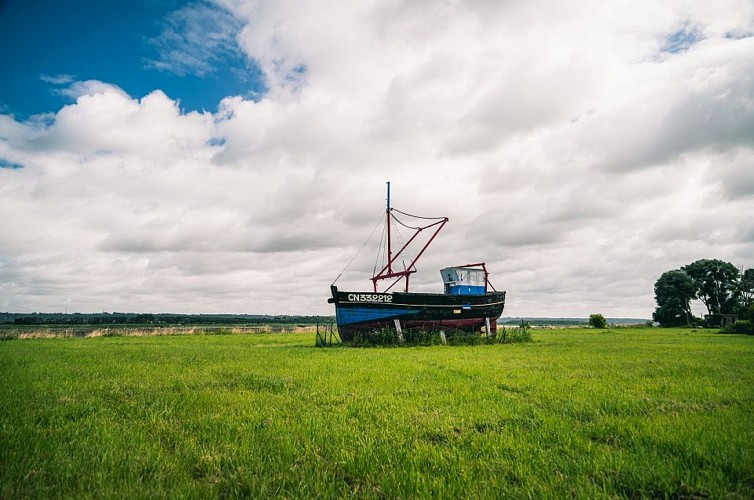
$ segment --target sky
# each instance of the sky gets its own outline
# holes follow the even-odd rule
[[[370,290],[388,181],[394,208],[420,215],[451,219],[418,263],[412,290],[441,292],[440,267],[486,261],[494,288],[507,291],[506,316],[589,316],[649,318],[654,308],[653,285],[662,273],[703,258],[727,260],[740,268],[754,267],[754,8],[752,0],[693,1],[389,0],[352,2],[267,0],[97,0],[0,0],[0,310],[11,312],[146,312],[334,315],[327,301],[333,279],[341,290]]]

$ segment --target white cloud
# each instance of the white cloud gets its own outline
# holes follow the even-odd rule
[[[159,69],[182,76],[189,75],[205,76],[215,72],[227,57],[236,58],[239,54],[236,38],[240,26],[239,21],[222,8],[200,0],[196,2],[189,3],[168,15],[163,21],[162,31],[158,37],[149,41],[158,50],[158,59],[146,61],[148,67]]]
[[[52,115],[22,123],[0,115],[0,158],[25,168],[0,170],[0,235],[0,310],[112,310],[332,314],[326,302],[328,287],[372,229],[384,206],[384,181],[393,180],[393,205],[412,213],[450,216],[451,222],[420,262],[420,272],[412,281],[417,290],[439,290],[437,268],[486,259],[496,288],[509,290],[507,315],[589,315],[650,317],[654,282],[661,273],[700,258],[719,258],[754,267],[752,231],[754,138],[754,38],[729,36],[753,31],[754,7],[744,0],[709,6],[702,2],[430,2],[353,3],[225,0],[212,4],[191,4],[168,24],[169,39],[213,65],[219,61],[201,51],[232,51],[233,42],[264,71],[269,92],[257,102],[229,96],[215,113],[182,113],[175,97],[157,90],[136,99],[109,82],[73,82],[66,92],[77,101]],[[367,288],[375,254],[367,246],[339,281],[340,286]],[[209,23],[221,35],[207,41],[196,36],[200,12],[223,15]],[[694,31],[681,51],[666,52],[668,38],[684,29]],[[186,72],[210,71],[199,63],[166,57],[162,61]]]
[[[40,78],[41,80],[54,85],[67,85],[72,83],[76,81],[76,79],[73,75],[63,74],[59,74],[57,75],[41,75]]]
[[[213,131],[213,119],[210,114],[193,112],[183,115],[176,102],[170,99],[159,89],[138,100],[133,99],[116,86],[94,81],[72,84],[69,94],[76,97],[76,104],[63,107],[55,116],[54,123],[46,129],[46,135],[34,142],[33,146],[62,151],[67,150],[74,154],[125,154],[155,159],[165,155],[185,155],[202,151],[205,158],[209,156],[206,145]]]

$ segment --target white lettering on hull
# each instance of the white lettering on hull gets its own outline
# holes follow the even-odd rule
[[[347,297],[348,301],[355,302],[387,303],[391,303],[393,299],[393,296],[389,294],[380,294],[358,293],[349,293]]]

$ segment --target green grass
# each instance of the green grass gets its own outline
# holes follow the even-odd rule
[[[154,337],[116,337],[12,340],[0,341],[0,498],[39,497],[169,497],[246,496],[323,497],[340,496],[391,497],[423,496],[444,497],[754,497],[754,337],[675,330],[646,329],[580,330],[534,330],[532,343],[398,348],[314,348],[314,334],[279,334]]]

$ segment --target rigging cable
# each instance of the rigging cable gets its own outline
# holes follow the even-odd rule
[[[375,276],[377,273],[376,269],[378,262],[383,262],[387,259],[385,246],[384,244],[386,235],[387,227],[387,223],[383,224],[383,228],[379,244],[378,250],[375,261],[372,275]]]
[[[445,218],[446,217],[424,217],[410,214],[391,207],[391,211],[394,211],[406,216],[415,218],[419,219],[432,220],[441,220]]]
[[[348,268],[356,258],[364,247],[365,247],[373,235],[379,224],[382,219],[382,213],[380,217],[369,235],[367,239],[358,250],[356,253],[344,268],[335,279],[332,283],[331,286],[335,284],[337,281]]]
[[[408,248],[405,248],[404,240],[400,232],[398,227],[396,227],[395,232],[399,244],[404,246],[404,254],[407,255],[410,260],[412,260],[411,254],[409,252]],[[404,272],[406,270],[405,259],[405,255],[401,260],[403,267]],[[412,228],[402,223],[396,218],[394,218],[397,222],[405,227],[412,229],[418,229],[416,228]]]
[[[403,222],[393,215],[392,217],[394,221],[403,226],[410,229],[417,230],[421,230],[426,229],[435,225],[446,218],[445,217],[435,218],[418,217],[416,218],[421,218],[427,220],[433,220],[438,221],[431,224],[424,226],[411,226]],[[407,214],[403,214],[411,217],[417,217]],[[402,213],[404,212],[399,212]]]

